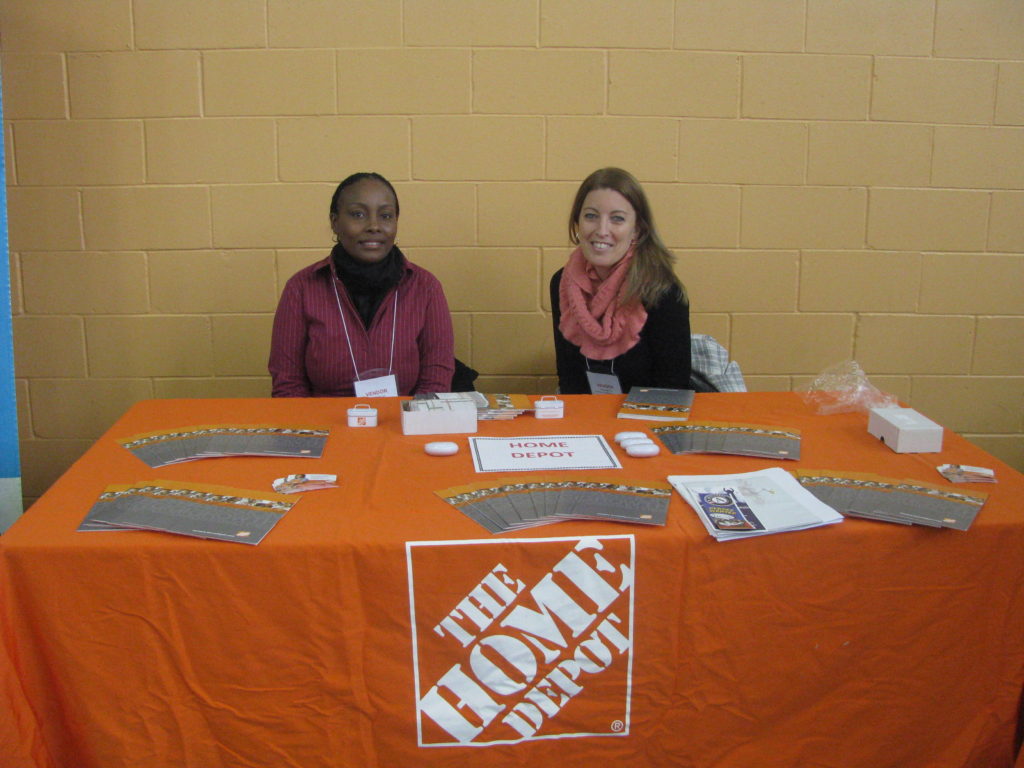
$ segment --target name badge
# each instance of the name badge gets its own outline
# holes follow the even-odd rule
[[[387,375],[368,379],[358,380],[354,381],[354,389],[356,397],[386,397],[398,395],[396,378],[394,374]]]
[[[592,394],[622,394],[621,385],[618,378],[615,374],[609,374],[587,371],[586,373],[590,389]]]

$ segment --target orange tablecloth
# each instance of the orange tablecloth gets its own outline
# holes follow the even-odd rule
[[[692,418],[794,426],[803,430],[802,459],[786,468],[841,469],[942,482],[934,466],[950,461],[996,467],[999,484],[967,487],[993,494],[968,533],[850,519],[824,528],[721,544],[711,540],[692,511],[674,494],[665,528],[574,521],[494,537],[434,495],[435,490],[479,480],[466,447],[454,458],[428,458],[420,448],[431,438],[402,436],[396,400],[380,401],[380,427],[348,429],[344,413],[354,400],[151,400],[136,405],[0,539],[0,765],[67,768],[264,766],[289,767],[693,765],[705,768],[791,766],[1010,767],[1016,759],[1015,732],[1024,675],[1024,477],[947,430],[941,454],[895,454],[867,434],[864,414],[819,417],[792,393],[697,395]],[[259,489],[290,472],[336,472],[341,488],[307,493],[257,547],[145,532],[77,533],[75,527],[107,484],[159,478]],[[171,427],[227,422],[324,424],[333,430],[322,459],[223,458],[150,469],[116,444],[115,438]],[[650,424],[615,419],[618,396],[566,397],[566,419],[481,422],[480,435],[604,434]],[[751,471],[779,463],[733,456],[663,454],[601,473],[612,479],[662,480],[669,475]]]

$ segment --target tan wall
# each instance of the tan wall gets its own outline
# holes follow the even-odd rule
[[[546,281],[568,253],[565,220],[574,187],[591,169],[612,163],[629,168],[644,182],[691,294],[695,330],[713,334],[729,347],[754,389],[788,389],[841,359],[856,358],[877,383],[1024,470],[1024,5],[1015,0],[373,0],[0,0],[0,23],[16,357],[25,493],[35,497],[133,401],[149,397],[265,396],[269,329],[278,291],[293,270],[322,256],[330,245],[327,212],[332,185],[353,170],[378,170],[396,182],[402,205],[400,245],[443,280],[455,319],[458,355],[482,371],[481,389],[548,393],[554,386]]]

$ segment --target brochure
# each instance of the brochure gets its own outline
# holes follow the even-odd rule
[[[299,458],[321,458],[330,429],[318,427],[291,425],[240,425],[222,424],[184,427],[136,435],[117,441],[127,450],[149,466],[155,468],[178,462],[229,456],[275,456]]]
[[[209,485],[155,480],[141,482],[132,486],[118,485],[108,486],[88,513],[78,531],[141,529],[257,545],[297,500],[281,494]]]
[[[519,477],[505,478],[453,487],[435,492],[438,496],[492,533],[503,533],[507,531],[577,519],[584,519],[656,525],[665,525],[672,488],[666,483],[651,482],[637,483],[629,481],[611,483],[604,479],[586,478],[572,480],[548,476],[523,480]]]
[[[652,431],[673,454],[690,453],[719,453],[769,458],[799,460],[801,434],[798,429],[766,425],[702,421],[664,424],[652,427]]]
[[[933,527],[946,527],[967,531],[988,498],[986,493],[951,489],[947,486],[929,483],[917,480],[889,478],[867,473],[858,473],[828,470],[798,470],[795,475],[800,484],[823,502],[847,516],[854,516],[907,525],[915,524]]]
[[[802,487],[792,475],[777,466],[764,470],[742,474],[693,476],[677,475],[668,477],[669,482],[695,511],[710,535],[718,541],[725,541],[782,532],[801,530],[841,522],[843,517]]]
[[[633,386],[617,412],[618,418],[664,421],[684,421],[688,420],[695,392],[691,390],[644,387]]]

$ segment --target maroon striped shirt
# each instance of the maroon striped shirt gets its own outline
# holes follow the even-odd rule
[[[381,303],[368,330],[363,324],[342,282],[336,276],[328,257],[295,273],[286,284],[275,315],[268,368],[272,377],[274,397],[353,396],[356,376],[352,361],[353,354],[361,376],[387,374],[394,334],[393,370],[400,394],[449,391],[454,367],[454,344],[451,318],[441,284],[431,273],[406,260],[402,279]],[[352,347],[351,355],[332,284],[336,284]]]

